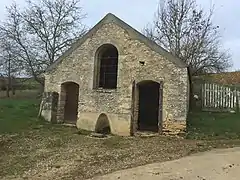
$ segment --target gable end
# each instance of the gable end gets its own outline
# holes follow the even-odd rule
[[[109,13],[91,29],[83,36],[81,37],[72,44],[70,48],[63,53],[56,61],[45,70],[45,72],[49,72],[56,68],[58,64],[60,64],[64,58],[65,59],[68,56],[89,38],[94,35],[97,31],[99,29],[104,25],[109,23],[113,23],[124,29],[129,34],[132,39],[138,40],[143,43],[154,51],[165,57],[170,61],[176,65],[181,68],[184,68],[188,66],[183,62],[183,61],[178,58],[174,56],[169,52],[155,43],[155,42],[149,39],[141,33],[136,30],[126,23],[114,15],[110,13]]]

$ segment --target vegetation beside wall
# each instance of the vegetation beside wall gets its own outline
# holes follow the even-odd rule
[[[196,111],[194,112],[190,112],[188,117],[187,126],[187,138],[192,139],[203,139],[207,140],[216,139],[239,139],[240,137],[240,115],[236,113],[230,113],[208,112]]]

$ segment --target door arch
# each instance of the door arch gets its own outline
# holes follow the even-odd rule
[[[66,82],[61,85],[61,100],[63,108],[63,116],[64,122],[69,123],[76,123],[78,114],[78,109],[79,91],[79,86],[77,83],[73,82]]]

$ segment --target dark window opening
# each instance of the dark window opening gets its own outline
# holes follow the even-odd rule
[[[139,107],[138,126],[138,130],[143,131],[149,131],[158,132],[159,114],[159,92],[160,84],[156,82],[150,81],[144,81],[139,84],[138,83],[139,93]]]
[[[113,89],[117,88],[117,80],[118,62],[118,53],[117,48],[111,45],[107,45],[106,47],[102,47],[104,48],[100,51],[99,58],[100,62],[99,77],[99,87],[106,89]]]

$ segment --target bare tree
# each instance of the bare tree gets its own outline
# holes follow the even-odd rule
[[[14,42],[19,50],[17,54],[24,68],[26,74],[35,78],[35,80],[42,84],[44,83],[40,77],[41,73],[49,66],[55,62],[55,61],[77,38],[82,36],[86,31],[86,27],[82,24],[82,20],[87,16],[84,14],[82,9],[79,5],[79,0],[41,0],[37,1],[27,0],[25,9],[19,9],[18,6],[14,3],[9,7],[7,9],[8,14],[7,18],[0,27],[0,31],[9,39]]]
[[[2,80],[6,89],[6,96],[9,97],[10,97],[10,90],[12,91],[12,95],[15,95],[15,78],[14,78],[18,73],[20,70],[20,65],[16,55],[18,53],[13,53],[17,51],[16,50],[14,44],[6,39],[2,36],[1,35],[0,44],[0,69]]]
[[[184,61],[190,68],[192,75],[196,75],[208,72],[220,72],[225,70],[231,67],[231,60],[230,56],[228,52],[222,48],[220,38],[219,31],[219,27],[214,25],[212,22],[213,11],[214,7],[211,7],[209,13],[205,13],[203,9],[198,7],[195,0],[160,0],[158,8],[153,23],[152,23],[145,27],[143,31],[146,36],[155,42],[169,51],[176,56]]]

